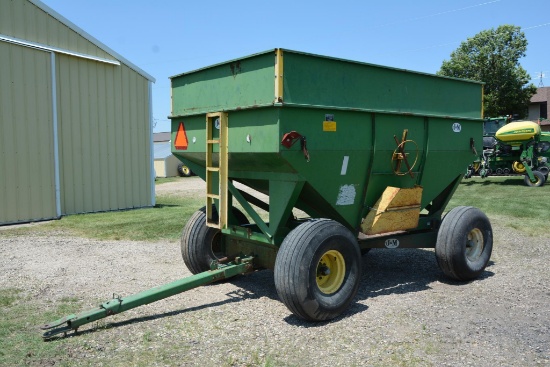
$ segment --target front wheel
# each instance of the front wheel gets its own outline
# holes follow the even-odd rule
[[[181,253],[185,264],[192,273],[197,274],[209,270],[213,261],[217,261],[226,256],[222,241],[220,230],[206,225],[206,207],[203,207],[194,213],[185,225],[180,239],[181,245]],[[235,217],[240,224],[248,224],[248,220],[244,214],[236,208],[232,208]],[[216,222],[218,219],[218,214],[215,207],[213,207],[212,218]]]
[[[524,181],[527,186],[534,187],[539,187],[543,185],[544,185],[546,179],[545,178],[544,174],[539,171],[532,171],[533,174],[535,178],[535,182],[531,181],[528,175],[524,175]]]
[[[448,276],[457,280],[470,280],[476,278],[483,272],[489,261],[492,251],[493,240],[492,229],[490,222],[486,215],[477,208],[465,206],[460,206],[453,209],[445,215],[438,233],[435,251],[438,264],[441,270]]]
[[[317,219],[302,224],[290,232],[284,240],[278,252],[275,265],[274,274],[275,285],[278,294],[283,303],[298,317],[311,321],[322,321],[331,319],[341,314],[349,305],[357,293],[361,274],[361,256],[357,241],[349,230],[337,222],[326,219]]]

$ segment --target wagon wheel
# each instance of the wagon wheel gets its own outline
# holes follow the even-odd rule
[[[394,135],[395,140],[398,144],[397,148],[393,152],[391,162],[392,168],[395,174],[399,176],[403,176],[408,174],[412,177],[414,177],[412,170],[415,166],[417,162],[419,153],[418,145],[415,141],[411,140],[403,140],[399,144],[397,140]],[[409,153],[405,153],[405,145],[410,142],[415,145],[415,157],[414,161],[412,165],[409,164],[407,157]],[[401,171],[401,165],[403,161],[406,165],[407,171]],[[406,133],[403,134],[406,136]]]
[[[184,164],[182,163],[180,163],[177,168],[178,172],[181,177],[189,177],[193,174],[190,168]]]
[[[206,226],[206,207],[202,207],[191,216],[184,228],[180,239],[181,245],[181,252],[184,262],[188,268],[194,275],[210,269],[211,263],[220,259],[226,256],[221,237],[221,230]],[[236,208],[232,208],[232,212],[239,224],[249,224],[247,217],[241,211]],[[218,214],[214,205],[212,213],[214,222],[218,220]]]
[[[486,215],[477,208],[466,206],[460,206],[453,209],[445,215],[439,229],[435,249],[436,259],[441,270],[449,277],[458,280],[467,281],[478,277],[485,269],[489,261],[492,252],[493,238],[492,228],[489,220]]]
[[[525,175],[524,176],[524,182],[527,186],[532,187],[538,187],[543,186],[546,180],[544,174],[539,171],[532,171],[533,175],[535,179],[535,182],[532,182],[527,174]]]
[[[346,310],[356,294],[359,286],[361,269],[361,259],[359,247],[356,239],[349,230],[339,223],[329,219],[318,219],[303,223],[288,234],[284,240],[278,252],[274,270],[275,284],[279,297],[292,313],[301,318],[311,321],[324,321],[336,317]]]

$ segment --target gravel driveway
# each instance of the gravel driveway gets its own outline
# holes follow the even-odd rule
[[[492,260],[481,279],[467,283],[450,282],[440,273],[432,250],[374,249],[362,259],[363,273],[360,290],[351,308],[342,316],[330,322],[312,324],[296,319],[279,300],[275,290],[272,271],[262,271],[221,283],[199,288],[110,318],[100,328],[86,327],[77,336],[55,341],[77,365],[250,366],[457,366],[550,366],[550,289],[549,285],[550,243],[547,238],[525,237],[513,229],[500,227],[498,218],[491,218],[495,237]],[[54,309],[55,303],[68,298],[79,299],[75,312],[91,308],[117,294],[124,296],[190,275],[180,256],[179,243],[161,242],[102,241],[70,237],[61,233],[50,236],[6,236],[0,232],[0,286],[24,289],[30,300],[44,310]]]

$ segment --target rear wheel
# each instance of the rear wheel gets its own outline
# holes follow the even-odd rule
[[[531,181],[528,175],[524,175],[524,181],[527,186],[534,187],[539,187],[545,184],[545,178],[544,174],[538,171],[532,171],[533,174],[535,178],[535,182]]]
[[[193,173],[189,167],[182,163],[180,163],[177,169],[180,176],[184,177],[188,177],[192,176]]]
[[[473,207],[461,206],[453,209],[445,216],[439,229],[435,251],[438,264],[441,270],[449,277],[459,280],[470,280],[476,278],[483,272],[489,261],[492,251],[493,238],[491,225],[489,220],[484,213]]]
[[[190,271],[194,274],[197,274],[209,270],[212,263],[226,256],[222,243],[221,233],[219,229],[213,228],[206,226],[206,209],[204,206],[193,214],[184,227],[181,237],[181,251],[184,262]],[[233,213],[240,224],[248,224],[248,220],[241,211],[233,207]],[[218,215],[214,206],[212,216],[214,221],[218,221]]]
[[[332,319],[346,310],[357,293],[361,274],[361,257],[359,247],[355,238],[349,230],[337,222],[326,219],[319,219],[303,223],[288,234],[284,240],[278,252],[274,269],[275,285],[279,296],[285,305],[297,316],[310,321],[320,321]]]

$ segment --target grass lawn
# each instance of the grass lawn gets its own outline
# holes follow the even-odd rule
[[[500,224],[513,228],[528,235],[546,235],[548,224],[550,208],[550,184],[539,187],[529,187],[523,184],[523,176],[505,176],[501,177],[491,177],[483,179],[477,177],[462,181],[446,210],[461,205],[473,206],[479,208],[493,221],[498,220]]]

